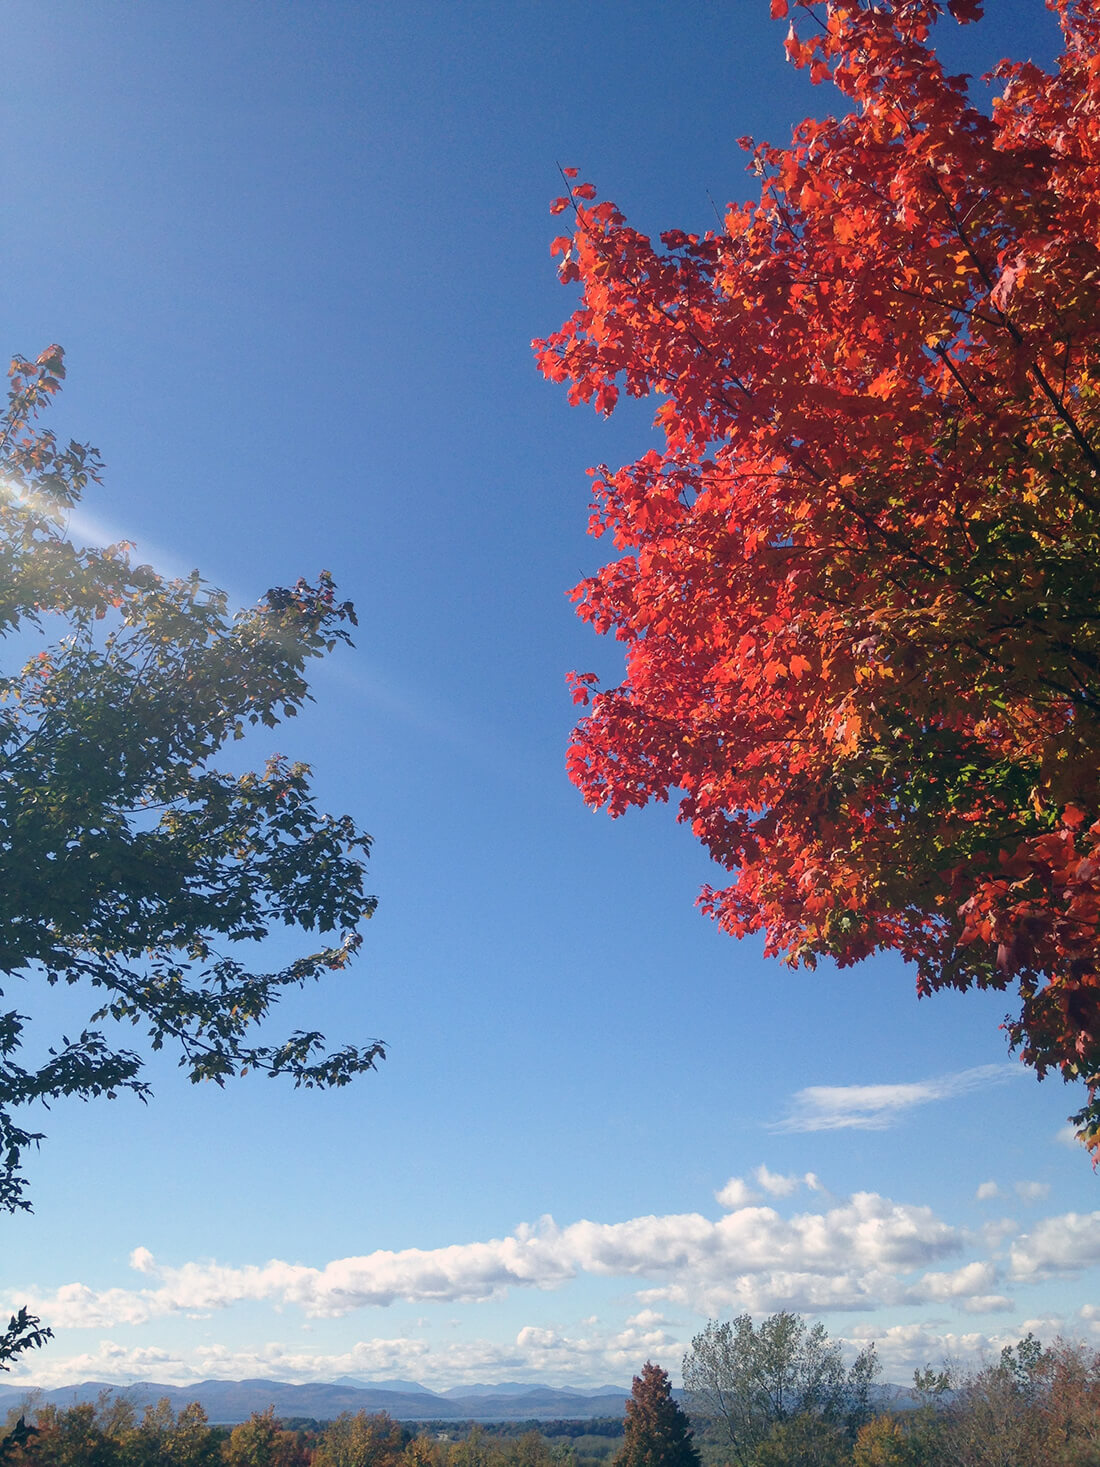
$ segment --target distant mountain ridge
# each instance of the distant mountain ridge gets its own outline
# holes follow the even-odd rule
[[[623,1389],[612,1384],[593,1388],[565,1387],[546,1387],[538,1384],[515,1382],[503,1382],[495,1385],[481,1383],[447,1388],[437,1394],[447,1398],[526,1395],[545,1390],[554,1390],[571,1397],[591,1397],[603,1395],[619,1395]]]
[[[296,1385],[263,1379],[238,1381],[208,1380],[182,1387],[142,1381],[123,1386],[93,1381],[42,1391],[29,1387],[0,1382],[0,1413],[21,1405],[29,1399],[66,1408],[79,1402],[95,1402],[104,1391],[127,1398],[139,1409],[166,1398],[175,1410],[197,1400],[213,1424],[233,1424],[271,1406],[279,1416],[329,1420],[345,1412],[386,1412],[400,1422],[449,1421],[582,1420],[623,1415],[629,1389],[610,1386],[593,1388],[553,1387],[537,1383],[506,1382],[499,1385],[477,1384],[434,1392],[415,1382],[400,1380],[368,1382],[345,1376],[336,1381]]]

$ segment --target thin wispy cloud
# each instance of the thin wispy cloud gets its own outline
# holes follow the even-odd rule
[[[911,1110],[930,1103],[949,1100],[1005,1082],[1021,1072],[1018,1066],[1006,1063],[981,1066],[916,1082],[837,1086],[821,1085],[806,1087],[794,1095],[788,1115],[769,1128],[776,1131],[800,1132],[848,1129],[880,1130],[890,1127]]]
[[[1014,1190],[1021,1199],[1034,1202],[1044,1199],[1049,1195],[1051,1188],[1049,1183],[1030,1180],[1016,1182]]]

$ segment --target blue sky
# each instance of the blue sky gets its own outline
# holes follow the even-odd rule
[[[649,429],[645,404],[599,420],[537,377],[528,346],[570,311],[548,255],[558,163],[577,166],[645,229],[709,227],[716,204],[749,196],[738,135],[784,140],[798,117],[833,103],[787,66],[764,0],[678,3],[165,3],[11,0],[5,10],[3,317],[8,354],[64,344],[70,373],[55,426],[101,447],[109,470],[81,520],[172,572],[196,566],[244,604],[287,579],[328,567],[360,610],[359,645],[318,671],[312,710],[249,751],[308,758],[327,806],[352,812],[376,839],[371,877],[381,902],[355,969],[287,1005],[287,1028],[305,1019],[338,1038],[385,1037],[391,1055],[379,1074],[335,1095],[302,1095],[260,1080],[217,1091],[190,1087],[163,1057],[153,1066],[154,1103],[57,1104],[32,1169],[35,1215],[5,1220],[1,1306],[32,1300],[58,1337],[13,1380],[412,1377],[440,1386],[474,1380],[626,1381],[648,1356],[676,1370],[685,1345],[711,1315],[802,1307],[852,1344],[876,1338],[891,1379],[930,1359],[989,1350],[1031,1328],[1098,1338],[1100,1260],[1097,1179],[1063,1127],[1079,1098],[1053,1080],[1039,1086],[1006,1054],[997,995],[945,995],[917,1004],[910,974],[888,957],[847,972],[792,973],[718,934],[692,906],[709,865],[667,806],[612,821],[587,811],[563,774],[570,668],[615,672],[617,654],[574,620],[565,591],[600,561],[585,533],[588,463],[634,458]],[[1048,60],[1056,37],[1040,0],[997,0],[993,22],[942,37],[957,67],[979,71],[1006,52]],[[82,1017],[76,994],[18,995],[45,1033]]]

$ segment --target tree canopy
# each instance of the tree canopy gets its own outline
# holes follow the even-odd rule
[[[275,754],[260,771],[231,772],[213,763],[227,743],[297,712],[309,695],[304,667],[348,639],[354,608],[337,598],[330,574],[269,591],[252,610],[231,615],[225,595],[199,578],[171,579],[131,561],[128,544],[83,548],[66,531],[68,516],[101,467],[95,450],[72,441],[65,446],[35,421],[65,376],[62,352],[53,346],[34,361],[14,360],[7,411],[0,426],[0,627],[9,655],[0,675],[0,972],[9,980],[85,985],[95,994],[87,1026],[73,1037],[57,1036],[41,1064],[21,1064],[30,1021],[15,1008],[0,1012],[0,1207],[26,1207],[23,1155],[40,1137],[22,1124],[25,1107],[56,1097],[147,1093],[141,1055],[112,1041],[119,1025],[143,1028],[153,1049],[174,1046],[190,1079],[216,1082],[255,1069],[307,1086],[342,1085],[383,1057],[380,1041],[326,1051],[321,1034],[299,1031],[273,1043],[255,1033],[284,990],[344,967],[360,944],[362,923],[376,907],[364,884],[369,838],[350,817],[324,814],[313,800],[308,766]],[[299,956],[272,969],[255,966],[256,944],[282,928],[320,935]]]
[[[669,1376],[665,1370],[647,1360],[640,1375],[633,1378],[631,1394],[626,1403],[623,1445],[615,1459],[615,1467],[699,1467],[700,1457],[693,1441],[693,1431],[685,1414],[673,1396]]]
[[[756,1325],[747,1312],[728,1322],[713,1320],[693,1340],[682,1364],[685,1394],[691,1418],[704,1424],[707,1434],[741,1467],[753,1467],[764,1444],[771,1440],[778,1451],[785,1433],[774,1436],[778,1427],[824,1437],[809,1424],[831,1429],[824,1435],[832,1446],[833,1428],[855,1432],[870,1416],[870,1389],[879,1368],[874,1345],[862,1349],[851,1366],[845,1370],[838,1342],[830,1340],[822,1323],[810,1326],[790,1311],[781,1311]]]
[[[965,77],[947,74],[931,43],[936,21],[979,19],[979,0],[772,0],[772,16],[787,19],[790,62],[838,89],[851,111],[799,124],[785,149],[742,139],[760,196],[728,207],[720,230],[648,238],[567,169],[568,191],[551,208],[572,213],[573,231],[553,241],[563,282],[580,287],[581,303],[562,329],[535,345],[542,372],[606,414],[621,394],[656,397],[661,444],[624,467],[595,469],[591,533],[611,537],[615,557],[573,590],[580,617],[625,643],[626,675],[616,688],[574,673],[575,699],[587,707],[568,756],[571,776],[589,802],[616,813],[680,791],[680,813],[732,880],[703,890],[702,906],[731,934],[764,933],[767,953],[810,966],[824,956],[846,965],[887,949],[915,964],[921,994],[945,987],[1016,991],[1007,1034],[1027,1065],[1087,1084],[1087,1103],[1074,1117],[1090,1147],[1100,1148],[1100,787],[1100,171],[1100,12],[1093,0],[1053,0],[1065,49],[1050,73],[1031,63],[998,65],[991,112]]]

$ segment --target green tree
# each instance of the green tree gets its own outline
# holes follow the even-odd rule
[[[27,1206],[21,1160],[40,1137],[21,1124],[24,1108],[62,1095],[112,1097],[124,1088],[145,1096],[141,1056],[116,1042],[107,1025],[139,1026],[154,1049],[174,1047],[191,1081],[223,1081],[251,1070],[289,1076],[297,1086],[336,1086],[375,1066],[385,1051],[377,1040],[328,1052],[319,1033],[296,1032],[280,1042],[257,1044],[254,1033],[283,992],[347,965],[376,902],[363,887],[369,840],[349,816],[327,816],[313,802],[309,768],[276,755],[260,771],[232,772],[213,763],[229,742],[295,714],[309,696],[305,665],[348,639],[353,607],[336,599],[331,576],[269,591],[252,610],[231,615],[225,595],[198,577],[172,580],[130,560],[128,545],[83,548],[65,532],[69,514],[102,465],[94,449],[72,442],[64,447],[36,421],[64,377],[62,352],[54,346],[33,362],[13,361],[8,407],[0,423],[0,634],[8,639],[9,663],[0,672],[0,974],[36,982],[82,984],[95,992],[87,1027],[48,1046],[35,1035],[34,1050],[46,1061],[22,1064],[29,1020],[15,1008],[0,1012],[0,1208]],[[255,945],[280,928],[319,934],[307,951],[272,971],[251,965]]]
[[[421,1432],[411,1439],[405,1447],[402,1457],[402,1467],[443,1467],[445,1453],[441,1444],[432,1437]]]
[[[555,1467],[556,1458],[545,1436],[538,1429],[531,1429],[510,1440],[503,1452],[503,1467]]]
[[[52,1336],[52,1330],[42,1325],[39,1318],[30,1314],[24,1305],[11,1317],[6,1330],[0,1333],[0,1371],[10,1371],[12,1361],[28,1349],[41,1348]],[[0,1437],[0,1463],[10,1460],[16,1451],[28,1442],[37,1429],[27,1423],[22,1413],[17,1418],[13,1416],[8,1424],[9,1429]]]
[[[694,1340],[685,1357],[683,1371],[689,1412],[741,1467],[750,1467],[775,1425],[803,1415],[852,1430],[869,1415],[869,1391],[878,1367],[873,1345],[862,1350],[850,1370],[844,1368],[838,1343],[830,1341],[821,1323],[808,1328],[798,1316],[786,1311],[771,1316],[755,1328],[751,1315],[743,1314],[728,1324],[712,1320]]]
[[[849,1467],[852,1458],[845,1432],[835,1423],[808,1412],[801,1412],[785,1420],[775,1422],[767,1436],[757,1450],[754,1461],[755,1467]]]
[[[873,1418],[860,1429],[852,1453],[853,1467],[918,1467],[922,1460],[911,1436],[896,1415],[882,1414]]]
[[[182,1408],[168,1431],[165,1447],[165,1458],[172,1467],[211,1467],[220,1459],[219,1436],[210,1426],[205,1412],[199,1403],[193,1401]]]
[[[693,1432],[687,1417],[672,1396],[670,1380],[666,1371],[647,1360],[640,1376],[634,1376],[631,1395],[626,1404],[623,1445],[615,1459],[616,1467],[699,1467],[700,1457],[693,1441]]]
[[[495,1467],[500,1454],[479,1424],[475,1424],[463,1440],[452,1444],[449,1453],[449,1467]]]
[[[36,1433],[22,1446],[23,1460],[38,1467],[120,1467],[120,1459],[117,1445],[101,1426],[97,1406],[90,1402],[79,1402],[66,1409],[49,1404],[37,1409]]]
[[[1030,1334],[1002,1351],[999,1361],[964,1378],[956,1395],[943,1408],[941,1427],[945,1458],[957,1467],[1093,1467],[1100,1461],[1100,1355],[1081,1345],[1058,1340],[1046,1348]]]
[[[253,1412],[249,1420],[234,1427],[223,1449],[223,1459],[227,1467],[305,1467],[308,1458],[294,1433],[284,1429],[275,1416],[273,1406],[262,1412]]]
[[[313,1454],[312,1467],[400,1467],[409,1437],[407,1432],[385,1412],[371,1413],[361,1411],[353,1415],[347,1411],[327,1424],[321,1441]]]

